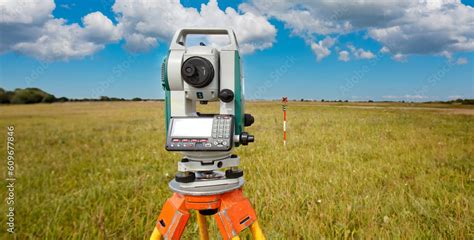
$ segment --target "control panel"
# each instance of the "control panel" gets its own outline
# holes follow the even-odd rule
[[[232,148],[234,128],[234,119],[232,115],[204,115],[206,116],[188,117],[175,117],[171,118],[168,135],[167,137],[166,148],[169,151],[228,151]]]

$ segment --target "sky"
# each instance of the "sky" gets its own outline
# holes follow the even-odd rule
[[[246,99],[277,99],[287,95],[290,99],[320,99],[360,101],[364,100],[417,101],[446,100],[461,98],[474,98],[474,1],[444,0],[352,1],[348,2],[324,0],[296,0],[289,2],[281,0],[209,1],[174,0],[160,1],[107,0],[93,1],[43,0],[1,0],[0,5],[0,87],[10,90],[17,88],[38,87],[59,97],[80,98],[97,98],[101,96],[132,98],[162,98],[164,94],[160,82],[162,60],[166,56],[170,39],[178,27],[232,27],[236,32],[242,54]]]

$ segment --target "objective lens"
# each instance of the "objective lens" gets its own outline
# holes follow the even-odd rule
[[[194,87],[198,88],[202,88],[210,84],[214,77],[214,69],[211,62],[205,58],[199,57],[191,57],[184,62],[181,69],[182,76],[185,82]]]

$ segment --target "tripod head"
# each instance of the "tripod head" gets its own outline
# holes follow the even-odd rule
[[[165,91],[167,138],[166,147],[167,151],[180,151],[189,160],[206,161],[229,157],[234,147],[241,145],[246,145],[254,140],[253,136],[245,132],[244,128],[251,125],[254,120],[252,116],[244,113],[244,94],[241,64],[236,36],[232,29],[210,28],[184,28],[178,30],[171,41],[169,53],[162,66],[162,81]],[[186,37],[197,34],[209,36],[216,35],[228,36],[229,44],[221,47],[206,46],[202,44],[198,46],[186,46]],[[197,102],[205,104],[209,102],[220,102],[219,113],[211,114],[199,114],[196,110]]]

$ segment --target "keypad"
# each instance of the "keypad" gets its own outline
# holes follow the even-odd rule
[[[232,124],[232,117],[224,115],[217,115],[214,117],[213,124],[213,129],[212,138],[214,139],[213,144],[219,148],[222,148],[228,146],[230,141],[230,135]]]

